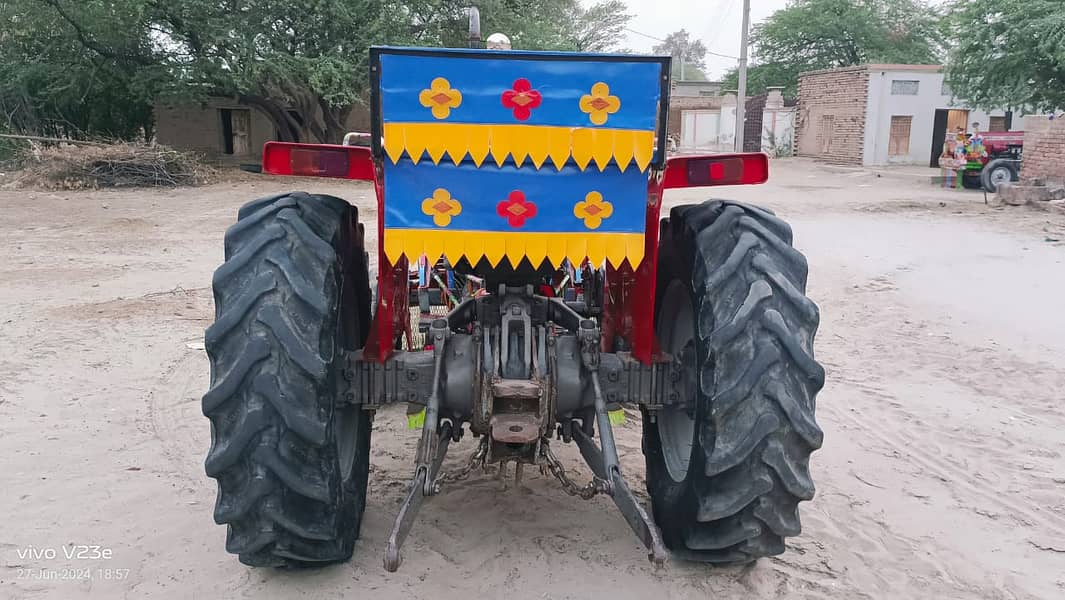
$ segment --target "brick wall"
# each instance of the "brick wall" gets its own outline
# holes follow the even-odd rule
[[[248,107],[226,98],[212,98],[202,103],[159,103],[154,108],[156,127],[156,140],[161,144],[184,150],[201,153],[211,160],[224,164],[255,163],[260,161],[264,142],[277,139],[275,126],[265,113]],[[250,110],[249,154],[242,156],[223,154],[224,145],[222,119],[219,111],[224,108]],[[370,132],[370,116],[368,106],[358,105],[351,111],[346,124],[349,131]]]
[[[764,94],[748,98],[745,104],[745,109],[743,149],[744,152],[756,152],[761,151],[761,143],[763,124],[763,115],[767,102],[768,94]]]
[[[796,131],[797,155],[813,157],[837,164],[862,165],[869,80],[868,68],[860,66],[804,73],[800,76]]]
[[[1022,168],[1021,178],[1026,180],[1037,177],[1045,178],[1053,183],[1065,183],[1065,118],[1049,119],[1048,117],[1026,116]]]
[[[682,119],[681,114],[681,110],[720,110],[722,106],[723,98],[719,96],[711,97],[685,97],[681,96],[670,98],[667,126],[667,134],[674,137],[679,141],[681,138]]]

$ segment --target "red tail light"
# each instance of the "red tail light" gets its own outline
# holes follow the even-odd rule
[[[765,183],[768,178],[768,156],[763,153],[745,153],[705,156],[679,156],[668,159],[663,177],[663,189],[676,188],[758,184]]]
[[[267,142],[264,147],[263,158],[263,172],[267,174],[340,178],[373,181],[375,172],[371,149],[366,147],[273,142]]]

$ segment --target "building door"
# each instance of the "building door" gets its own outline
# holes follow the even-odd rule
[[[909,155],[910,136],[912,121],[912,116],[907,115],[905,116],[892,116],[891,120],[889,136],[889,149],[888,153],[889,157],[904,157]]]
[[[250,154],[250,110],[244,109],[232,110],[233,146],[233,154],[237,156],[245,156]]]
[[[939,166],[939,160],[942,154],[947,134],[947,127],[949,109],[937,109],[935,113],[932,134],[932,141],[929,167],[936,168]]]
[[[832,146],[832,141],[834,129],[834,115],[824,115],[821,120],[820,154],[825,155],[830,153]]]
[[[245,156],[250,153],[250,109],[219,109],[222,122],[222,148],[224,155]]]
[[[963,132],[967,132],[969,124],[969,110],[952,109],[948,111],[947,126],[947,131],[951,134],[957,133],[959,126]]]

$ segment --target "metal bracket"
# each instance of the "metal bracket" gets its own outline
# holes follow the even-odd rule
[[[359,350],[348,354],[348,364],[345,372],[346,386],[337,397],[342,402],[361,405],[365,410],[375,410],[386,404],[402,402],[424,403],[431,393],[432,380],[435,364],[435,353],[431,351],[397,352],[384,363],[363,359],[363,351]]]

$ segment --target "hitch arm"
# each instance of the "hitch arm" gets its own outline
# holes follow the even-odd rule
[[[441,428],[437,440],[437,453],[428,470],[419,468],[411,484],[407,495],[401,506],[389,537],[384,562],[385,569],[390,572],[396,572],[403,561],[400,552],[401,547],[412,528],[413,522],[426,496],[425,490],[430,487],[435,487],[435,481],[438,476],[443,459],[446,454],[451,439],[452,429],[450,422],[445,422]]]
[[[402,561],[400,549],[408,534],[425,497],[436,494],[436,481],[450,442],[452,438],[452,424],[448,421],[439,426],[440,397],[443,360],[448,331],[447,320],[437,318],[430,327],[430,333],[434,346],[434,373],[431,393],[428,399],[422,433],[417,449],[415,473],[406,498],[400,508],[389,537],[384,562],[385,570],[395,573]]]
[[[594,441],[579,427],[572,428],[573,438],[577,443],[583,458],[598,478],[605,480],[608,493],[632,529],[649,550],[648,557],[655,565],[664,563],[667,553],[660,530],[646,511],[639,503],[627,485],[621,473],[620,462],[599,378],[599,330],[591,321],[582,321],[580,331],[582,346],[582,363],[590,377],[593,385],[595,415],[602,448],[597,447]]]

